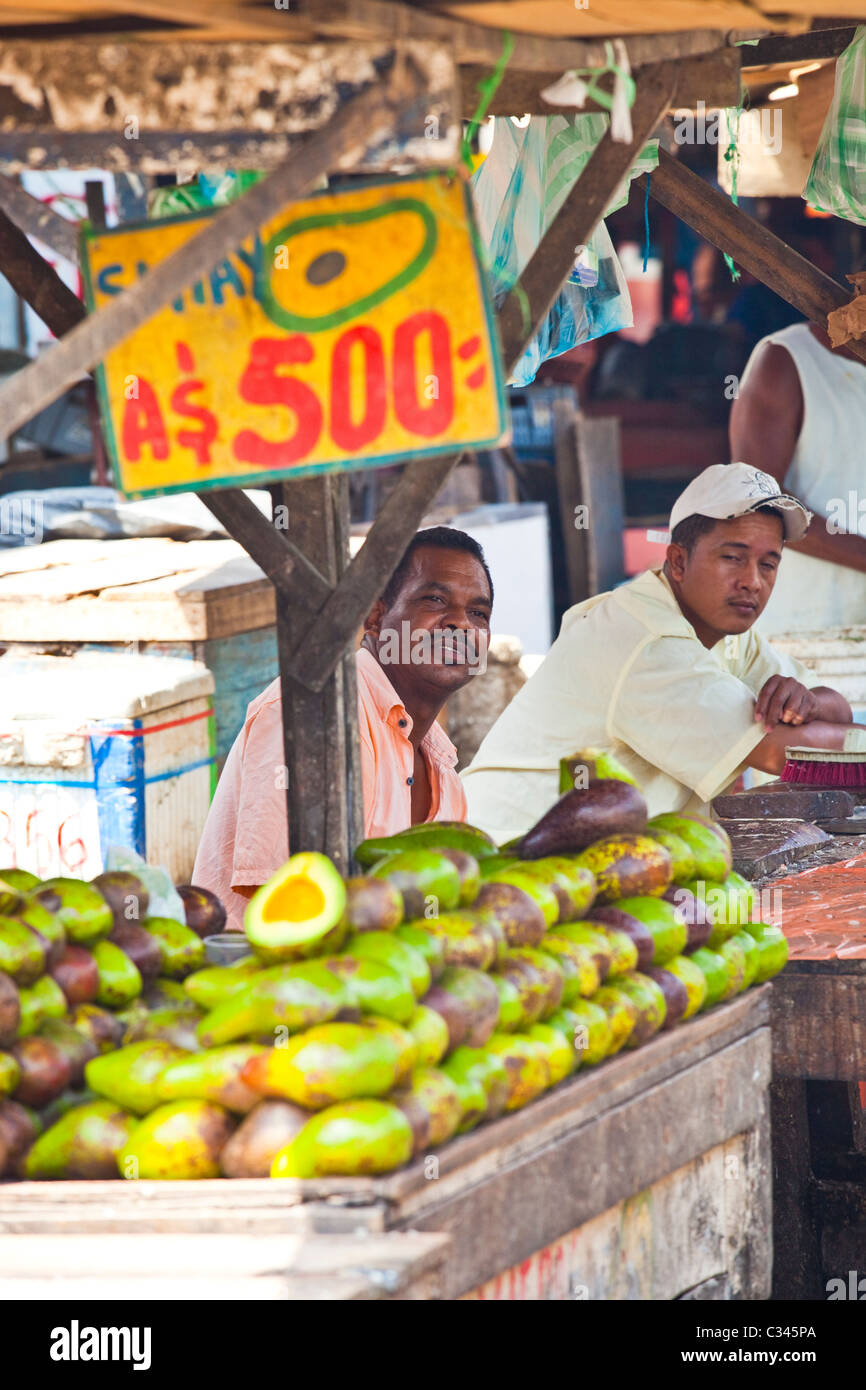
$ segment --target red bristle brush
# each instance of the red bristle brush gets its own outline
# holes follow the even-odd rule
[[[839,751],[802,747],[789,747],[785,749],[786,761],[781,774],[781,781],[825,789],[841,789],[855,791],[866,791],[866,751]]]

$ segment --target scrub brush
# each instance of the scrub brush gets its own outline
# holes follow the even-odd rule
[[[782,782],[834,789],[866,790],[866,729],[848,729],[842,750],[830,750],[793,746],[785,748],[786,762],[781,774]]]

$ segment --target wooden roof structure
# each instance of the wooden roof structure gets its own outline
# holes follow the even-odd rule
[[[625,36],[636,87],[629,144],[605,134],[497,316],[503,363],[509,374],[543,321],[614,191],[669,110],[737,104],[743,70],[832,59],[850,42],[855,22],[866,17],[866,0],[657,0],[651,5],[613,0],[479,0],[403,3],[392,0],[263,0],[28,0],[0,0],[0,270],[60,340],[0,386],[0,435],[8,436],[94,367],[113,348],[286,206],[308,194],[325,174],[365,168],[456,164],[460,118],[476,111],[479,83],[503,58],[502,24],[514,35],[513,50],[491,110],[508,114],[549,111],[539,92],[567,69],[605,66],[606,39]],[[408,460],[359,551],[349,560],[347,474],[280,483],[292,525],[290,535],[268,522],[242,491],[230,488],[202,495],[207,505],[272,580],[276,593],[290,841],[295,848],[325,850],[345,872],[362,831],[353,637],[455,463],[455,456]],[[68,228],[8,177],[26,168],[63,167],[145,171],[215,168],[259,168],[268,174],[123,292],[91,315],[32,246],[27,234],[68,247]],[[651,195],[807,315],[819,319],[851,299],[847,292],[664,151],[651,180]],[[426,138],[429,114],[436,113],[438,138]],[[135,115],[135,139],[123,126]],[[851,347],[866,360],[866,342]]]

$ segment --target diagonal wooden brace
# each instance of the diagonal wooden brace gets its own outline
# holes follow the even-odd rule
[[[725,195],[708,184],[695,173],[661,150],[659,165],[650,180],[650,195],[721,251],[730,255],[741,266],[810,319],[823,323],[830,312],[850,302],[852,293],[812,264],[768,229],[746,214]],[[866,362],[866,342],[854,340],[845,346]],[[646,180],[643,175],[638,182],[645,186]]]
[[[669,106],[676,79],[676,65],[668,63],[647,71],[632,108],[633,138],[631,145],[614,142],[607,131],[519,279],[520,292],[511,291],[498,316],[506,374],[510,374],[539,328],[573,266],[576,247],[586,242],[601,218],[611,196]],[[309,622],[294,649],[291,674],[300,683],[313,690],[321,690],[339,662],[344,649],[397,565],[418,525],[461,455],[452,455],[444,458],[409,462],[344,575],[313,620]]]

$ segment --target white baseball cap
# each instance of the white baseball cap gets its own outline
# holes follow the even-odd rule
[[[813,516],[795,497],[782,493],[776,480],[769,474],[742,462],[708,466],[688,485],[675,502],[670,517],[670,531],[693,514],[719,520],[736,518],[768,505],[782,512],[785,540],[794,541],[803,537]]]

